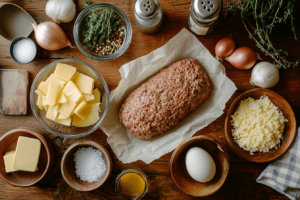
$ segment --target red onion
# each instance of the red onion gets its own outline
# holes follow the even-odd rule
[[[225,57],[227,57],[234,51],[235,47],[235,43],[232,37],[232,34],[229,35],[229,36],[222,39],[218,41],[218,42],[215,47],[215,51],[217,59]]]
[[[43,22],[42,24],[36,25],[32,24],[35,32],[35,37],[38,44],[43,48],[47,50],[58,50],[68,46],[72,47],[72,46],[66,35],[60,26],[53,22]]]
[[[257,56],[255,52],[251,49],[248,47],[241,47],[237,49],[226,59],[235,67],[243,70],[244,70],[252,68],[255,64],[257,60]]]

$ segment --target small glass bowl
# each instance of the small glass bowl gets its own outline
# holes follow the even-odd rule
[[[132,29],[131,24],[129,20],[123,12],[118,8],[110,4],[102,3],[98,3],[100,4],[93,4],[88,7],[81,12],[77,18],[74,25],[73,32],[75,42],[80,51],[86,56],[92,59],[100,61],[106,61],[115,59],[122,55],[128,48],[131,42],[132,36]],[[90,49],[87,45],[83,43],[84,39],[84,37],[82,34],[86,17],[89,15],[92,9],[103,9],[106,8],[112,8],[116,14],[118,14],[123,23],[125,27],[124,31],[125,33],[125,37],[122,45],[119,50],[110,55],[100,55]]]
[[[137,169],[128,169],[124,170],[117,176],[115,184],[115,189],[120,196],[125,199],[131,200],[142,199],[140,198],[144,197],[148,190],[148,184],[146,176],[144,173]],[[145,187],[144,191],[140,196],[134,197],[130,197],[125,194],[124,193],[121,189],[120,185],[120,181],[123,175],[127,174],[128,173],[134,173],[138,175],[142,178],[145,183]]]
[[[82,61],[74,59],[62,59],[51,63],[44,67],[37,75],[34,80],[30,90],[30,105],[33,112],[36,118],[42,125],[47,131],[65,138],[77,138],[85,136],[95,131],[103,122],[106,116],[109,109],[109,104],[110,100],[108,87],[105,81],[99,72],[94,68],[90,65]],[[41,81],[45,81],[54,71],[57,63],[63,63],[68,64],[77,68],[77,71],[89,76],[95,80],[94,86],[100,90],[101,96],[101,111],[99,114],[99,120],[94,124],[87,127],[76,127],[70,126],[72,127],[62,125],[55,122],[46,118],[46,110],[40,110],[36,103],[38,99],[38,95],[35,92],[39,85]]]

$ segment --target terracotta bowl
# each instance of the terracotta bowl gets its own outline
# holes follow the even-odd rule
[[[0,139],[0,176],[3,180],[12,185],[17,186],[24,187],[33,185],[37,183],[46,176],[51,169],[54,161],[54,154],[52,146],[49,140],[42,134],[34,130],[26,128],[20,128],[18,129],[14,129],[10,131],[3,135]],[[34,172],[25,172],[21,171],[6,173],[5,168],[3,157],[7,151],[11,151],[16,149],[17,142],[19,136],[24,136],[41,140],[41,148],[38,166],[38,171]]]
[[[177,186],[181,190],[187,194],[192,196],[199,197],[203,197],[211,195],[220,189],[224,183],[227,177],[229,169],[229,161],[227,151],[221,146],[219,142],[207,136],[197,136],[188,139],[181,143],[175,150],[172,155],[169,166],[172,180]],[[212,157],[216,165],[216,173],[214,177],[211,181],[204,183],[198,182],[191,178],[187,171],[185,161],[186,155],[188,150],[193,147],[199,147],[207,151]]]
[[[75,143],[68,148],[64,154],[62,159],[61,166],[61,170],[63,177],[68,184],[74,189],[78,190],[79,191],[91,191],[96,189],[103,185],[105,182],[110,176],[112,172],[112,168],[113,166],[111,157],[108,151],[101,145],[97,143],[92,141],[88,141],[84,140],[85,141],[80,141]],[[92,183],[85,181],[80,180],[77,176],[75,170],[74,154],[78,149],[83,147],[92,147],[101,151],[106,165],[106,171],[103,177],[101,178],[96,182],[92,182]]]
[[[295,138],[296,134],[296,121],[294,113],[291,107],[287,101],[283,97],[276,93],[270,90],[264,89],[256,89],[250,90],[244,93],[237,97],[230,107],[227,113],[225,124],[225,133],[227,141],[231,148],[241,157],[247,160],[260,163],[269,162],[275,160],[286,152],[292,144]],[[251,97],[255,99],[259,99],[262,95],[268,96],[271,101],[280,109],[284,116],[288,121],[285,128],[283,141],[281,139],[280,145],[277,149],[273,149],[269,152],[263,153],[257,152],[253,154],[255,155],[250,155],[250,152],[246,151],[239,147],[239,146],[234,140],[232,136],[232,126],[230,122],[231,120],[231,115],[233,115],[237,108],[241,100]]]

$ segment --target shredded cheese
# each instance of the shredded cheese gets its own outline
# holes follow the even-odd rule
[[[245,150],[250,152],[251,156],[255,152],[268,152],[271,148],[276,148],[280,141],[283,137],[283,133],[285,125],[285,122],[287,122],[282,113],[272,102],[268,97],[262,96],[260,99],[256,100],[250,97],[246,99],[241,101],[237,109],[232,117],[231,123],[233,127],[232,131],[232,135],[235,141],[239,146]]]

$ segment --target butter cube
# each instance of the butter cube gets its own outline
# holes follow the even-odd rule
[[[63,85],[67,82],[62,79],[58,77],[53,74],[52,73],[46,81],[48,84],[50,81],[55,82],[61,85]]]
[[[48,90],[48,83],[42,81],[39,86],[38,89],[46,95]]]
[[[45,105],[44,107],[46,112],[47,110],[48,112],[49,105]]]
[[[72,78],[76,71],[76,68],[72,66],[66,64],[58,63],[54,72],[54,75],[59,78],[65,81],[69,81]]]
[[[76,103],[76,104],[82,100],[83,98],[83,96],[79,90],[77,90],[73,92],[68,98],[70,100]]]
[[[36,92],[35,93],[39,96],[45,96],[45,94],[41,91],[38,89],[34,91]]]
[[[50,82],[54,82],[59,84],[63,86],[66,82],[61,79],[57,77],[53,74],[50,75],[50,76],[43,85],[39,88],[38,89],[44,93],[46,95],[47,95],[49,84]]]
[[[51,120],[54,121],[55,121],[56,118],[58,114],[58,111],[54,108],[50,106],[48,109],[47,113],[46,114],[46,118]]]
[[[36,170],[40,154],[41,144],[41,142],[37,139],[20,136],[18,139],[17,146],[15,154],[14,163],[13,167],[18,170],[34,172]]]
[[[61,87],[60,84],[59,84],[55,82],[50,81],[47,94],[46,99],[46,104],[50,106],[54,106],[57,102],[58,96],[60,92]]]
[[[59,98],[58,99],[58,103],[66,103],[67,101],[67,100],[64,94],[62,93],[61,93]]]
[[[72,118],[72,126],[81,127],[86,127],[96,123],[100,118],[99,117],[99,112],[100,110],[99,103],[95,104],[88,105],[92,107],[92,108],[88,116],[83,120],[78,116],[77,115],[73,115]]]
[[[14,159],[15,155],[15,150],[13,151],[6,152],[4,156],[3,156],[5,168],[6,173],[17,171],[13,166]]]
[[[37,106],[42,110],[44,109],[43,102],[43,96],[39,95],[38,98],[37,102]]]
[[[68,117],[60,113],[59,112],[58,119],[62,120],[63,119],[68,119]]]
[[[46,96],[43,96],[42,98],[43,102],[43,106],[44,106],[48,105],[46,101]]]
[[[53,109],[58,110],[59,106],[59,103],[57,103],[53,106],[51,106]]]
[[[92,107],[93,106],[89,106],[85,101],[83,101],[79,103],[74,110],[74,113],[83,120],[90,114]]]
[[[83,96],[85,100],[86,102],[87,100],[87,102],[95,99],[94,95],[92,94],[83,94]]]
[[[69,96],[73,93],[78,90],[79,91],[77,87],[74,82],[70,81],[69,81],[63,89],[62,92],[64,94],[67,96]]]
[[[66,118],[68,119],[57,119],[54,121],[63,125],[70,126],[71,124],[71,118]]]
[[[68,101],[67,103],[63,104],[61,104],[58,110],[58,112],[68,117],[70,117],[70,116],[72,112],[76,106],[76,105],[77,104],[72,101]]]
[[[39,85],[37,90],[41,91],[42,92],[41,88],[42,88],[45,82],[46,81],[41,81]],[[44,94],[46,95],[45,92]]]
[[[92,92],[94,85],[94,79],[88,76],[78,72],[76,72],[74,80],[74,82],[77,86],[80,91],[81,92],[85,94],[92,94]]]
[[[100,92],[97,88],[95,89],[94,90],[94,98],[96,99],[89,101],[89,105],[90,104],[100,103],[101,96]]]

